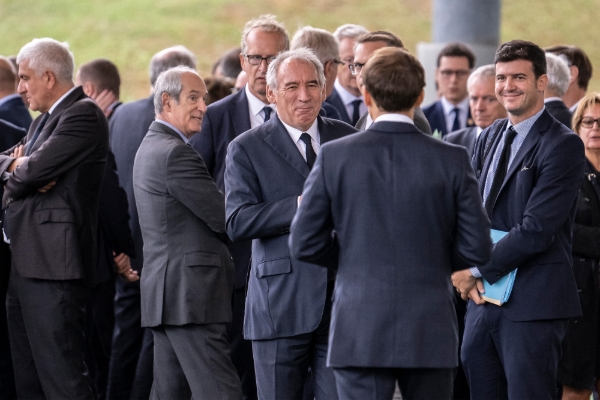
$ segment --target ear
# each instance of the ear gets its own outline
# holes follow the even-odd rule
[[[266,96],[268,101],[272,104],[276,104],[276,100],[275,91],[268,85],[267,84],[266,91]]]
[[[51,89],[57,84],[57,80],[55,74],[51,71],[46,71],[42,73],[42,79],[46,84],[47,89]]]
[[[374,103],[374,101],[372,97],[368,91],[367,91],[365,86],[363,84],[360,88],[360,91],[363,96],[363,99],[366,106],[369,107]]]
[[[537,80],[536,84],[539,91],[545,91],[548,82],[548,78],[546,74],[542,74]]]
[[[571,84],[577,81],[577,80],[579,73],[578,67],[574,65],[571,65],[570,68],[570,79],[569,84]]]
[[[84,93],[88,96],[94,98],[96,94],[95,92],[96,92],[95,88],[92,83],[88,81],[89,82],[85,82],[82,86]]]
[[[415,103],[413,107],[415,108],[420,106],[422,103],[424,99],[425,95],[425,91],[423,89],[421,93]]]
[[[240,57],[240,62],[242,69],[243,70],[247,72],[246,57],[241,53],[240,52],[239,59]]]
[[[169,112],[171,111],[171,98],[168,94],[163,92],[161,95],[161,100],[163,107],[164,111]]]

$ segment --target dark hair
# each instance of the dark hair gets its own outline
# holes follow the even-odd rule
[[[206,105],[213,103],[231,94],[234,84],[229,78],[224,78],[213,76],[205,78],[205,83],[207,88],[207,92]]]
[[[239,74],[242,70],[240,59],[241,48],[237,47],[229,50],[223,54],[219,61],[219,63],[221,70],[221,74],[225,77],[229,78],[236,79]]]
[[[475,56],[472,50],[467,46],[461,43],[451,43],[447,45],[442,49],[438,55],[437,60],[437,67],[439,67],[441,62],[441,57],[466,57],[469,65],[469,69],[473,68],[475,64]]]
[[[357,37],[356,41],[355,46],[362,43],[371,42],[375,42],[380,41],[385,42],[387,47],[404,48],[403,42],[399,37],[392,33],[387,31],[375,31],[362,34]]]
[[[548,47],[544,51],[559,55],[564,55],[568,60],[570,65],[576,66],[578,68],[579,72],[577,80],[577,84],[581,89],[587,90],[589,82],[592,76],[593,68],[590,60],[586,53],[580,48],[576,46],[564,45],[558,45],[554,46]]]
[[[97,87],[98,92],[102,92],[104,90],[108,90],[114,93],[118,98],[120,95],[120,89],[121,79],[116,65],[107,59],[99,58],[83,64],[79,68],[79,79],[81,83],[90,82]]]
[[[380,109],[387,112],[405,111],[411,109],[415,104],[425,85],[425,75],[423,67],[419,61],[405,50],[393,47],[385,47],[375,51],[362,70],[361,74],[366,89]]]
[[[513,40],[500,45],[495,54],[494,65],[500,62],[504,63],[519,60],[524,60],[532,62],[534,75],[536,79],[542,75],[546,74],[546,59],[545,52],[537,45],[531,42],[522,40]]]

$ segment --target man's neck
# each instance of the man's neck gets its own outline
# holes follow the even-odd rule
[[[585,96],[586,92],[584,89],[582,89],[576,85],[571,85],[567,90],[562,98],[563,101],[568,108],[570,108],[574,105]]]
[[[13,91],[0,91],[0,99],[1,99],[10,95],[15,94],[15,92]]]
[[[527,112],[521,115],[516,115],[512,114],[509,112],[508,114],[510,121],[512,125],[516,125],[530,118],[536,114],[541,111],[544,106],[543,98],[541,98],[536,105],[536,106]]]

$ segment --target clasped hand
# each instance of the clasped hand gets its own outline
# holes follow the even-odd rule
[[[484,304],[485,300],[481,297],[481,293],[484,293],[484,288],[482,280],[474,277],[469,269],[454,272],[451,277],[452,283],[463,300],[471,299],[478,305]]]
[[[24,146],[19,144],[10,155],[16,159],[11,163],[7,169],[7,172],[11,173],[19,166],[29,158],[25,154]],[[57,180],[50,182],[37,190],[40,192],[45,193],[57,184]]]

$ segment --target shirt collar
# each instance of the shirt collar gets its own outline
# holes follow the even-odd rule
[[[515,125],[512,124],[508,118],[508,122],[507,129],[512,126],[519,136],[526,136],[531,129],[534,124],[545,110],[545,105],[542,109],[532,116],[525,120]]]
[[[179,135],[186,144],[188,144],[189,140],[182,132],[171,124],[166,121],[159,119],[155,119],[155,121],[160,123],[170,128],[179,134]]]
[[[251,93],[249,89],[247,83],[244,89],[248,100],[249,109],[251,114],[255,116],[259,114],[260,110],[261,112],[265,106],[271,107],[272,109],[276,111],[276,107],[275,104],[266,104]]]
[[[301,134],[305,132],[292,127],[284,122],[280,118],[280,120],[296,144],[299,141]],[[318,135],[318,117],[307,131],[306,131],[316,143],[320,143]]]
[[[476,126],[476,133],[478,138],[479,136],[483,130],[484,129],[478,126]]]
[[[544,99],[544,103],[547,103],[553,101],[561,101],[563,100],[559,97],[549,97]]]
[[[20,95],[16,93],[5,96],[1,99],[0,100],[0,106],[11,100],[15,99],[16,98],[20,98]]]
[[[77,86],[73,86],[73,87],[59,98],[51,107],[48,112],[48,114],[51,114],[62,101],[72,92],[77,88],[79,87]]]
[[[449,102],[446,98],[442,96],[441,98],[441,102],[443,107],[444,113],[447,117],[450,114],[455,107],[459,108],[462,111],[464,111],[464,115],[468,115],[469,104],[469,100],[468,96],[458,104],[456,105],[453,104]]]
[[[374,122],[384,122],[382,121],[399,122],[408,123],[414,125],[414,121],[409,117],[407,115],[396,113],[388,113],[380,115],[376,118]]]
[[[363,96],[355,96],[342,86],[339,82],[340,81],[336,79],[335,84],[334,82],[334,87],[337,91],[342,101],[345,105],[351,104],[354,101],[358,99],[363,100]]]
[[[574,104],[574,105],[569,108],[569,110],[572,112],[570,113],[575,113],[576,110],[581,100],[581,99]]]

